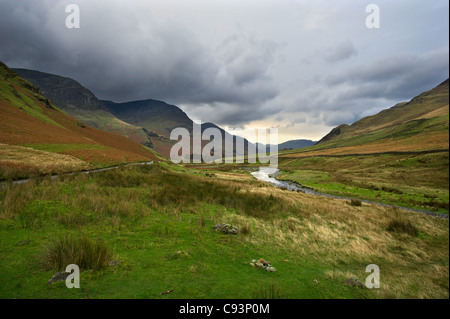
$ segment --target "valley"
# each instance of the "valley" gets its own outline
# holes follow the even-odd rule
[[[0,281],[0,298],[70,298],[227,299],[298,299],[321,298],[357,299],[418,298],[445,299],[449,298],[449,242],[448,205],[449,198],[448,105],[448,80],[411,100],[349,125],[339,125],[317,143],[307,140],[289,141],[279,145],[277,180],[294,182],[330,197],[275,187],[254,177],[262,163],[205,164],[175,164],[166,156],[175,142],[168,138],[172,129],[182,124],[191,131],[193,121],[176,106],[152,99],[120,103],[99,100],[78,83],[52,75],[18,70],[18,74],[1,63],[0,72]],[[68,263],[81,264],[81,289],[67,289],[63,281],[48,284],[48,280]],[[346,282],[353,277],[364,283],[366,266],[371,264],[379,265],[382,275],[381,288],[373,289],[349,286]],[[236,227],[240,231],[233,235],[215,231],[214,226],[225,223]],[[277,271],[260,270],[253,260],[267,259]],[[204,123],[202,130],[212,127],[229,134],[213,123]],[[62,81],[57,95],[51,90],[56,80]],[[68,87],[76,88],[73,98]],[[414,210],[432,212],[428,216]],[[29,77],[30,82],[21,77],[20,73]],[[12,183],[26,178],[28,182]]]

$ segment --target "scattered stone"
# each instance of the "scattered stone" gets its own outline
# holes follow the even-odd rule
[[[236,235],[239,233],[239,229],[235,226],[233,226],[229,224],[222,223],[214,226],[214,230],[217,232],[221,232],[227,234],[231,234]]]
[[[363,288],[365,287],[363,283],[361,281],[354,277],[351,277],[345,281],[345,284],[350,286],[353,287],[355,286],[359,288]]]
[[[65,281],[67,278],[71,273],[67,272],[59,272],[57,273],[56,273],[49,279],[47,284],[49,285],[55,282],[61,281]]]
[[[276,268],[271,265],[270,262],[262,258],[261,257],[258,261],[254,260],[249,264],[253,267],[254,267],[265,270],[269,272],[275,272],[276,270]]]
[[[261,263],[260,262],[256,262],[255,265],[256,267],[260,268],[264,268],[264,265]]]
[[[257,261],[261,263],[265,266],[267,266],[271,263],[267,261],[266,260],[262,258]]]

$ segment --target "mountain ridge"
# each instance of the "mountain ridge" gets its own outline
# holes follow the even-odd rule
[[[142,145],[116,134],[99,130],[89,126],[66,113],[54,105],[52,101],[42,94],[38,88],[15,72],[7,67],[4,63],[0,62],[0,116],[1,120],[0,133],[0,143],[29,147],[39,150],[73,156],[93,165],[113,165],[119,163],[158,160],[154,153]]]
[[[449,80],[447,79],[437,86],[414,97],[410,101],[399,103],[376,114],[362,118],[350,125],[342,124],[334,128],[315,145],[298,151],[286,151],[282,156],[309,156],[355,154],[380,154],[384,152],[409,152],[439,150],[447,150],[449,146]]]

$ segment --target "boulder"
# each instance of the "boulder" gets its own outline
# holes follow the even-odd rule
[[[239,233],[239,229],[235,226],[233,226],[229,224],[222,223],[214,226],[214,230],[217,232],[221,232],[225,234],[231,234],[236,235]]]
[[[57,273],[56,273],[49,279],[47,284],[49,285],[55,282],[61,281],[65,281],[67,278],[71,273],[67,272],[59,272]]]
[[[257,268],[264,268],[264,265],[262,263],[258,262],[256,262],[255,265]]]
[[[363,288],[365,287],[363,283],[361,281],[354,277],[350,277],[352,278],[348,278],[345,282],[346,285],[353,287]]]
[[[266,260],[262,258],[257,261],[261,263],[265,266],[267,266],[271,263],[267,261]]]

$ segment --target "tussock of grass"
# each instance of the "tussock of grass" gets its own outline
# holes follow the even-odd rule
[[[276,284],[272,283],[266,286],[262,286],[254,289],[253,292],[253,299],[280,299],[282,298],[280,294],[280,289]]]
[[[352,206],[358,206],[356,207],[362,206],[362,202],[358,199],[351,199],[350,204]]]
[[[96,270],[100,270],[106,267],[111,259],[112,255],[107,245],[101,241],[94,241],[85,236],[80,236],[62,235],[51,241],[45,248],[42,259],[42,265],[45,270],[49,270],[53,269],[58,270],[64,270],[68,264],[76,264],[83,270],[89,269]]]
[[[396,219],[392,219],[389,223],[387,229],[388,231],[396,233],[403,233],[409,235],[413,237],[417,237],[419,233],[418,229],[408,220]]]

